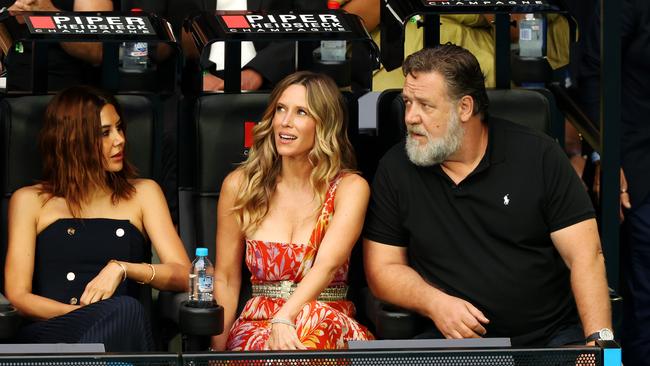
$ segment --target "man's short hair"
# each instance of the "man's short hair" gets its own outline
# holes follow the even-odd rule
[[[485,117],[489,103],[485,87],[485,77],[475,56],[464,48],[451,44],[446,44],[431,48],[426,48],[418,51],[408,56],[402,66],[404,76],[422,72],[426,73],[437,72],[443,76],[446,81],[449,96],[453,102],[468,94],[474,101],[473,115],[480,114]]]

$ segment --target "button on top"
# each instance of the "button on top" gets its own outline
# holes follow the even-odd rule
[[[75,273],[71,272],[68,272],[66,276],[67,280],[70,281],[74,281],[76,277]]]
[[[71,236],[74,235],[76,231],[75,228],[74,228],[71,227],[67,229],[67,234]]]
[[[116,236],[119,237],[123,237],[125,234],[125,230],[122,228],[118,228],[115,232]]]

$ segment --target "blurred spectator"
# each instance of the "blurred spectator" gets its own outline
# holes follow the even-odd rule
[[[623,361],[625,365],[650,365],[650,253],[650,169],[650,71],[647,64],[650,59],[650,3],[646,0],[622,0],[621,5],[622,11],[621,18],[622,22],[621,47],[622,56],[621,75],[621,189],[620,193],[621,213],[624,218],[621,262],[624,304],[622,341],[624,350]],[[597,6],[596,15],[587,35],[585,54],[581,70],[582,78],[579,82],[582,100],[592,121],[600,121],[600,66],[601,44],[600,14]],[[594,190],[598,192],[600,187],[594,186]]]
[[[48,53],[48,90],[60,90],[66,87],[82,83],[97,83],[96,67],[102,62],[102,43],[63,42],[58,44],[51,44]],[[10,0],[0,0],[0,6],[7,6],[10,11],[111,11],[115,8],[112,0],[18,0],[14,2]],[[32,89],[32,49],[31,44],[22,44],[22,47],[14,47],[6,57],[5,62],[8,73],[8,90],[25,91]]]
[[[281,79],[295,71],[295,46],[293,42],[258,42],[250,43],[242,42],[242,51],[241,90],[256,90],[261,88],[270,89]],[[208,0],[201,3],[198,8],[203,11],[221,10],[278,11],[286,10],[311,11],[319,11],[327,9],[327,0]],[[210,64],[203,77],[203,83],[204,91],[214,91],[223,90],[222,45],[213,45],[209,58]],[[344,10],[359,15],[366,23],[370,23],[374,27],[379,22],[378,12],[372,14],[365,9],[374,7],[378,10],[378,0],[338,0]],[[190,57],[198,58],[198,52],[190,43],[186,34],[184,37],[184,49]],[[195,0],[192,8],[196,9],[197,5]]]

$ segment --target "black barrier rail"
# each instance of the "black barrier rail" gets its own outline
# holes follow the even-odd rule
[[[32,354],[0,355],[0,366],[177,366],[182,364],[181,358],[179,354],[172,353],[130,354],[117,354],[97,353],[95,354],[40,354],[36,355]]]
[[[180,62],[180,48],[172,31],[171,26],[166,20],[155,15],[142,12],[12,12],[5,10],[0,13],[0,45],[5,54],[21,49],[26,44],[31,44],[32,52],[31,74],[32,78],[32,89],[28,94],[43,94],[48,92],[48,48],[50,44],[64,42],[94,42],[103,44],[102,79],[102,88],[113,91],[153,92],[167,94],[176,93],[178,82],[177,78]],[[119,68],[119,47],[124,42],[146,42],[148,46],[148,57],[153,63],[139,75],[146,74],[150,77],[140,77],[140,83],[130,82],[129,72]],[[164,69],[156,67],[164,62],[168,63]],[[8,69],[8,78],[12,78],[12,70]]]
[[[360,89],[370,90],[372,81],[372,73],[379,65],[379,51],[358,16],[339,10],[325,10],[318,12],[300,12],[296,11],[274,12],[264,12],[222,11],[199,13],[187,19],[183,27],[191,34],[195,46],[201,53],[201,59],[206,61],[212,42],[225,41],[224,67],[225,71],[224,84],[224,92],[238,92],[240,84],[240,58],[242,41],[298,42],[296,70],[309,69],[312,64],[311,51],[306,44],[322,40],[343,40],[352,42],[352,50],[349,61],[353,65],[360,65],[362,69],[353,71],[360,81]],[[362,43],[368,46],[361,51],[355,52],[354,43]]]
[[[317,366],[356,365],[363,366],[386,365],[414,366],[423,365],[466,366],[517,366],[521,365],[536,366],[553,366],[562,365],[585,366],[596,366],[605,365],[604,361],[603,352],[600,348],[584,348],[527,349],[398,349],[358,350],[267,352],[244,352],[201,354],[184,354],[182,358],[183,366],[260,365],[294,365]]]
[[[440,43],[440,14],[495,14],[495,72],[497,88],[510,88],[510,40],[509,31],[510,25],[509,14],[526,13],[538,13],[542,14],[557,13],[566,16],[570,26],[571,39],[575,39],[577,23],[569,15],[563,0],[394,0],[383,0],[381,7],[381,61],[388,71],[401,66],[404,52],[404,27],[410,18],[416,15],[424,15],[424,46],[434,46]]]
[[[193,366],[248,365],[303,365],[307,366],[366,365],[402,365],[407,366],[430,365],[457,366],[620,366],[621,348],[577,347],[565,347],[561,348],[529,349],[506,348],[472,349],[377,349],[305,351],[230,352],[194,353],[111,354],[107,353],[83,354],[40,354],[0,355],[0,366]]]

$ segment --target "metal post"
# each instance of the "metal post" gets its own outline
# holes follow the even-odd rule
[[[440,20],[440,14],[426,14],[424,17],[424,43],[423,41],[425,47],[434,47],[440,45],[440,29],[441,25]]]
[[[510,16],[506,13],[497,13],[495,17],[495,70],[496,88],[501,89],[510,89],[510,33],[509,29],[510,25]]]
[[[224,46],[225,50],[224,61],[224,91],[228,93],[239,93],[241,90],[241,41],[226,41]]]
[[[601,141],[602,151],[601,166],[602,170],[601,187],[601,235],[607,266],[607,274],[610,287],[618,290],[619,284],[619,196],[620,183],[619,179],[620,157],[621,90],[621,45],[620,41],[621,27],[621,0],[602,0],[601,7],[601,96]]]

